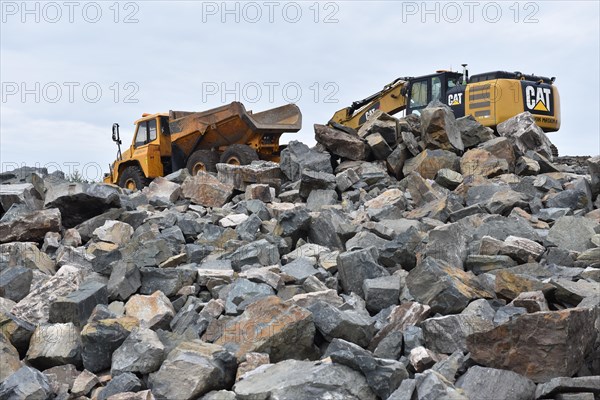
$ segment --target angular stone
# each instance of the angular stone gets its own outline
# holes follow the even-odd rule
[[[69,393],[75,381],[80,374],[80,373],[73,364],[68,364],[47,369],[42,372],[48,378],[52,391],[57,395],[56,397],[60,398],[60,396],[69,396]]]
[[[186,178],[181,187],[183,197],[189,199],[194,203],[206,207],[221,207],[228,202],[233,193],[233,185],[223,183],[218,179],[211,175],[200,170],[197,175]]]
[[[529,262],[531,259],[537,261],[541,258],[542,254],[546,251],[545,247],[532,240],[525,238],[513,236],[510,236],[505,239],[504,244],[500,252],[501,254],[510,256],[512,258],[523,263]]]
[[[550,229],[547,238],[553,243],[563,249],[582,252],[592,247],[591,238],[595,233],[595,230],[599,224],[588,218],[575,216],[565,216],[558,219]]]
[[[251,184],[246,187],[245,196],[245,200],[259,200],[265,203],[270,203],[275,197],[275,189],[266,184]]]
[[[422,372],[425,370],[430,368],[439,361],[439,357],[436,354],[422,346],[418,346],[410,350],[409,361],[411,365],[416,372]]]
[[[438,171],[442,169],[450,169],[456,171],[459,169],[459,157],[455,154],[449,151],[439,149],[435,150],[426,149],[413,158],[406,161],[403,167],[402,171],[405,176],[409,175],[411,172],[416,171],[425,179],[434,179]]]
[[[150,202],[157,201],[163,204],[175,203],[179,198],[181,194],[181,188],[179,184],[171,181],[166,177],[156,177],[149,185],[149,186],[143,189],[143,193],[146,195]]]
[[[426,319],[430,312],[430,307],[428,306],[413,302],[407,302],[395,307],[387,318],[388,323],[379,330],[369,345],[369,350],[373,350],[378,347],[380,343],[396,333],[406,331],[411,326],[417,325],[417,324]]]
[[[59,209],[55,208],[50,209],[29,211],[25,210],[15,210],[15,212],[9,211],[0,219],[0,243],[4,243],[16,241],[34,241],[39,242],[43,240],[46,233],[51,232],[59,232],[61,228],[61,213]]]
[[[27,209],[32,210],[42,209],[43,205],[43,191],[38,191],[35,185],[31,183],[22,183],[4,184],[4,183],[0,185],[0,209],[6,212],[14,205],[24,205]]]
[[[434,318],[430,318],[422,322],[421,325],[427,349],[431,350],[438,353],[450,354],[456,351],[466,351],[466,340],[468,336],[474,333],[488,331],[494,327],[492,321],[473,315],[458,314]]]
[[[472,272],[477,275],[499,269],[509,268],[517,265],[517,262],[508,256],[504,255],[468,255],[465,265],[467,270]]]
[[[394,145],[397,141],[398,123],[397,119],[380,110],[377,110],[370,115],[367,120],[358,130],[357,135],[363,138],[367,138],[375,134],[380,134],[390,145]]]
[[[93,235],[95,239],[115,244],[120,246],[126,244],[131,238],[133,234],[134,230],[130,225],[119,221],[111,220],[107,220],[102,226],[94,230]]]
[[[590,157],[586,162],[590,174],[591,180],[591,189],[593,197],[597,197],[600,193],[600,156]]]
[[[592,393],[592,399],[595,393],[596,397],[600,392],[600,381],[597,376],[582,376],[580,377],[562,377],[554,378],[547,382],[538,385],[535,392],[535,398],[538,399],[552,398],[553,397],[558,398],[559,393],[568,393],[585,392]]]
[[[105,319],[88,323],[81,331],[82,353],[83,364],[86,369],[95,373],[110,368],[112,354],[124,341],[129,335],[132,329],[140,323],[136,319],[128,317],[124,317],[116,319]]]
[[[552,144],[542,129],[537,126],[533,117],[530,112],[524,112],[513,117],[497,125],[497,130],[500,135],[509,138],[519,151],[523,154],[530,150],[537,152],[552,161],[552,152],[551,148]]]
[[[114,398],[120,394],[128,392],[134,392],[139,391],[142,387],[142,383],[134,373],[124,373],[112,378],[102,390],[98,396],[98,400],[115,400]],[[143,397],[140,399],[126,397],[127,400],[148,400]],[[154,395],[149,398],[154,400]]]
[[[99,380],[96,375],[86,370],[80,373],[73,383],[71,393],[74,396],[86,396],[93,388],[99,384]]]
[[[12,345],[7,337],[2,333],[0,333],[0,384],[5,381],[8,377],[17,371],[21,368],[20,356],[16,348]]]
[[[31,269],[20,266],[15,267],[10,267],[0,272],[0,297],[2,297],[17,302],[23,299],[29,293],[33,277],[33,273]]]
[[[360,181],[359,177],[355,170],[351,169],[348,169],[342,172],[341,172],[336,175],[336,184],[338,191],[343,192],[347,190],[353,186],[356,183]]]
[[[406,208],[407,202],[402,191],[398,189],[388,189],[375,198],[370,200],[365,203],[365,207],[369,216],[376,221],[379,221],[385,219],[393,219],[400,218],[403,212]]]
[[[52,398],[53,394],[47,377],[37,370],[28,366],[24,366],[7,378],[0,386],[0,399],[15,400],[44,400]]]
[[[33,366],[39,369],[45,369],[64,364],[68,364],[81,365],[82,361],[81,357],[82,345],[78,329],[70,322],[65,324],[46,324],[38,326],[31,337],[29,349],[27,353],[27,360]]]
[[[135,317],[139,320],[142,327],[157,328],[164,328],[168,327],[170,322],[175,315],[175,311],[169,299],[160,291],[156,291],[151,295],[133,295],[125,305],[125,311],[127,316]]]
[[[352,160],[364,160],[369,156],[370,150],[367,144],[356,134],[350,134],[338,129],[332,128],[324,125],[314,124],[315,140],[326,147],[328,151],[337,156]]]
[[[309,258],[301,257],[281,267],[281,272],[293,278],[295,283],[302,284],[308,277],[313,276],[319,272],[316,268],[314,262],[311,262]]]
[[[250,352],[245,355],[245,361],[239,364],[238,369],[236,375],[236,382],[240,380],[243,375],[254,370],[260,366],[270,364],[270,360],[269,355],[264,353],[260,353]],[[235,400],[235,395],[233,395],[233,400]]]
[[[107,287],[109,298],[115,300],[125,301],[141,287],[141,277],[140,270],[134,263],[128,262],[117,262],[113,267]]]
[[[145,267],[140,269],[141,277],[141,283],[140,294],[149,295],[157,291],[161,291],[165,296],[170,297],[175,296],[180,289],[185,286],[192,285],[197,276],[197,272],[194,270],[183,268],[167,268]]]
[[[249,305],[243,314],[227,323],[223,329],[222,333],[215,343],[223,346],[234,353],[239,358],[249,352],[257,352],[269,354],[271,360],[275,362],[289,358],[301,359],[314,357],[313,343],[315,331],[312,315],[303,308],[291,304],[285,303],[279,298],[275,296],[270,296],[258,300]]]
[[[335,338],[339,338],[356,344],[362,347],[366,347],[371,340],[375,331],[373,324],[370,319],[354,311],[343,311],[327,303],[321,302],[317,302],[307,307],[313,313],[314,323],[321,334],[328,340]]]
[[[439,102],[432,102],[426,108],[422,110],[421,117],[421,127],[422,137],[427,148],[449,150],[463,152],[464,146],[459,128],[457,124],[453,113],[450,108]]]
[[[106,285],[92,280],[83,283],[76,291],[70,293],[66,296],[58,298],[51,303],[49,313],[49,322],[63,323],[72,322],[78,327],[83,327],[97,304],[108,304],[108,293]]]
[[[472,366],[464,375],[460,377],[456,383],[456,387],[463,389],[466,395],[470,398],[504,400],[529,400],[533,399],[536,390],[536,386],[534,382],[527,378],[514,372],[501,369],[486,368],[478,366]]]
[[[62,218],[62,225],[67,228],[71,228],[93,217],[101,214],[113,207],[120,207],[121,203],[119,195],[122,193],[121,189],[113,185],[103,184],[71,183],[62,183],[60,184],[50,185],[46,193],[44,205],[46,209],[55,208],[59,208]]]
[[[292,181],[299,180],[303,169],[333,173],[333,171],[329,154],[317,151],[298,141],[294,140],[289,142],[284,150],[281,151],[280,162],[281,169],[288,179]]]
[[[37,324],[41,323],[48,322],[51,303],[60,297],[65,296],[77,289],[83,278],[83,274],[81,270],[71,266],[65,265],[51,278],[41,285],[34,289],[11,310],[13,314],[31,323]]]
[[[518,295],[510,304],[516,307],[522,307],[526,309],[528,313],[532,313],[540,311],[550,311],[547,301],[542,291],[532,291],[530,292],[523,292]]]
[[[430,306],[433,313],[451,314],[462,311],[471,300],[482,298],[490,298],[494,297],[480,283],[475,276],[460,269],[451,266],[443,261],[427,258],[414,269],[410,271],[406,279],[406,284],[412,296],[419,301]]]
[[[488,367],[512,370],[536,382],[544,382],[556,377],[565,376],[571,376],[577,372],[583,364],[585,356],[590,351],[597,334],[594,330],[594,310],[574,308],[560,311],[548,311],[522,315],[487,332],[475,333],[467,338],[467,347],[474,361]]]
[[[501,160],[505,160],[508,164],[510,172],[512,171],[515,165],[516,159],[515,149],[513,145],[510,140],[505,137],[497,137],[493,139],[483,143],[478,147],[492,154],[496,158]]]
[[[401,134],[402,142],[406,145],[407,149],[412,156],[417,156],[423,150],[421,145],[417,141],[413,133],[408,131],[402,131]]]
[[[134,328],[131,333],[119,348],[114,351],[112,356],[111,373],[114,377],[125,372],[130,372],[142,374],[147,374],[158,370],[162,364],[165,348],[158,336],[154,331],[146,328]]]
[[[334,339],[328,347],[324,357],[325,358],[329,357],[334,363],[347,366],[362,373],[366,378],[369,385],[378,396],[383,399],[387,399],[391,392],[397,389],[401,382],[408,377],[408,373],[405,367],[402,363],[392,360],[382,359],[376,358],[367,351],[355,344],[339,339]]]
[[[318,211],[325,206],[334,205],[338,203],[338,195],[336,191],[332,189],[328,190],[322,190],[312,190],[309,194],[306,203],[307,209],[311,211]]]
[[[385,139],[381,134],[377,133],[372,133],[366,137],[367,143],[371,149],[371,152],[375,158],[375,159],[380,160],[384,160],[392,153],[392,149]]]
[[[253,184],[267,184],[273,187],[278,191],[281,186],[284,176],[278,163],[260,160],[254,161],[248,165],[217,164],[218,178],[223,184],[232,186],[239,191],[245,191],[248,185]]]
[[[324,172],[319,171],[303,170],[301,174],[300,187],[300,195],[304,198],[308,198],[311,191],[316,190],[335,190],[336,184],[335,175]]]
[[[409,157],[408,149],[404,143],[399,143],[391,154],[387,157],[386,162],[387,168],[390,175],[394,176],[398,179],[400,179],[405,175],[401,172],[404,166]]]
[[[249,376],[234,385],[233,390],[236,394],[236,398],[241,400],[264,399],[302,399],[310,392],[310,399],[322,399],[326,398],[352,400],[373,400],[377,398],[367,383],[366,378],[360,373],[348,367],[330,362],[326,360],[313,362],[307,361],[286,360],[275,364],[261,367]]]
[[[477,148],[468,150],[463,156],[460,161],[460,170],[463,176],[474,175],[488,177],[492,177],[509,172],[509,163],[504,159],[495,157],[492,153],[483,149]]]
[[[400,276],[395,275],[370,279],[366,279],[363,284],[363,290],[367,308],[371,313],[375,314],[388,307],[398,304],[400,292]]]
[[[377,263],[378,253],[375,247],[369,247],[369,248],[341,253],[338,257],[338,263],[339,280],[345,293],[349,294],[353,292],[362,297],[364,296],[363,283],[366,279],[371,279],[389,275],[386,269]]]
[[[435,176],[435,182],[444,187],[450,190],[453,190],[460,185],[463,181],[463,176],[459,173],[453,170],[447,168],[443,168],[438,170]]]
[[[239,278],[234,281],[226,295],[225,300],[225,310],[227,314],[236,315],[244,311],[247,305],[262,297],[270,296],[275,294],[274,290],[270,286],[263,283],[258,283],[252,282],[246,279]]]
[[[443,375],[433,370],[428,370],[420,374],[415,376],[416,384],[416,390],[417,398],[425,400],[441,399],[464,400],[468,399],[460,390],[454,387],[451,382],[446,379]]]
[[[256,215],[252,213],[245,221],[241,223],[235,228],[236,232],[241,239],[247,241],[252,241],[256,239],[256,236],[262,224],[262,220]]]
[[[483,126],[471,115],[467,115],[456,119],[456,124],[461,134],[461,137],[465,148],[471,148],[494,138],[494,132],[491,128]]]
[[[276,264],[279,260],[280,257],[278,248],[264,239],[261,239],[238,248],[238,249],[227,257],[231,260],[231,264],[234,270],[240,271],[241,267],[247,265],[259,264],[265,266]]]
[[[517,161],[515,168],[515,173],[521,176],[536,175],[542,171],[538,162],[528,157],[522,156]]]

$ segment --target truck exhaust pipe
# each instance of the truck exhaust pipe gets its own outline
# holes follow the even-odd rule
[[[461,64],[463,68],[463,85],[466,85],[468,81],[468,72],[467,65],[469,64]]]

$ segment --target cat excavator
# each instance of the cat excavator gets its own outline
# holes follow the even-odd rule
[[[471,115],[483,125],[495,129],[498,124],[516,115],[526,111],[531,113],[537,125],[546,132],[557,131],[560,127],[560,102],[558,90],[554,84],[555,78],[524,74],[520,72],[495,71],[469,76],[467,64],[463,64],[463,73],[441,70],[433,74],[416,77],[404,77],[395,79],[380,91],[362,100],[354,102],[348,107],[338,110],[329,121],[330,126],[344,130],[350,129],[358,130],[375,111],[380,110],[392,115],[402,111],[407,115],[420,113],[431,101],[438,100],[448,105],[453,112],[456,118]]]

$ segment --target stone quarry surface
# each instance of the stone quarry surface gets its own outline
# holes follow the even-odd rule
[[[396,118],[377,110],[357,131],[316,124],[314,148],[295,140],[282,150],[280,164],[260,160],[248,165],[217,164],[218,173],[177,171],[134,193],[106,184],[71,183],[42,169],[23,168],[0,176],[0,399],[201,400],[300,400],[304,399],[461,400],[592,400],[600,395],[600,156],[552,158],[551,142],[527,112],[498,125],[497,133],[468,116],[456,119],[445,105],[434,101],[418,115]]]

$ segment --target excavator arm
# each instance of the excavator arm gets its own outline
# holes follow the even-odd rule
[[[364,124],[370,115],[377,110],[381,110],[389,114],[394,114],[405,109],[407,104],[406,92],[410,78],[404,77],[399,78],[388,84],[380,91],[362,100],[356,101],[349,106],[335,112],[329,122],[329,126],[340,128],[346,127],[347,128],[357,129]]]

